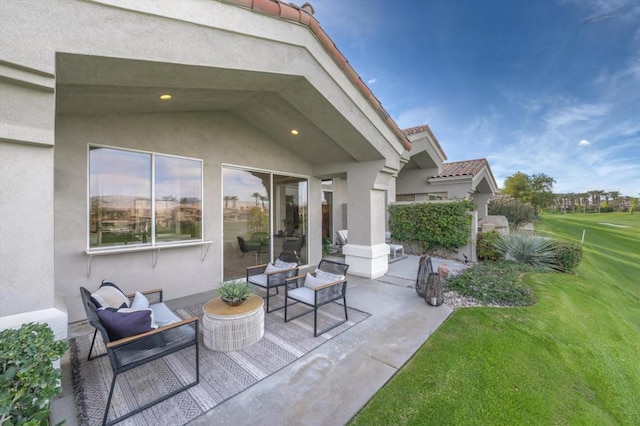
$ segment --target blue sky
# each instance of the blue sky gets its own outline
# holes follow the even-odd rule
[[[620,191],[624,195],[638,196],[640,189],[640,0],[312,0],[316,19],[401,128],[429,124],[447,154],[449,162],[487,157],[499,187],[505,178],[518,171],[530,174],[544,173],[556,179],[555,192],[584,192],[590,190]]]

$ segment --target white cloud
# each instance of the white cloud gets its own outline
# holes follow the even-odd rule
[[[369,78],[371,79],[367,80],[367,83],[370,84],[374,84],[378,81],[377,80],[376,78]]]
[[[590,142],[587,140],[583,139],[579,141],[578,145],[581,146],[586,146],[590,145]]]

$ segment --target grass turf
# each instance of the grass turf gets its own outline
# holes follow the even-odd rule
[[[579,242],[585,229],[584,256],[576,275],[549,273],[528,275],[525,281],[538,297],[536,305],[524,308],[466,308],[457,310],[434,334],[415,355],[351,422],[355,425],[388,424],[468,424],[480,425],[546,424],[640,424],[640,364],[637,359],[640,349],[640,214],[547,215],[536,225],[537,229],[557,238]],[[601,223],[610,223],[629,227],[621,228]]]

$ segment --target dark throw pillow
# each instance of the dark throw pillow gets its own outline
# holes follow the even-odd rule
[[[146,309],[127,312],[120,312],[109,309],[99,309],[97,314],[111,341],[117,340],[123,338],[132,336],[153,330],[152,325],[152,313],[151,309]]]

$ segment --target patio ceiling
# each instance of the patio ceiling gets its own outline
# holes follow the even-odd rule
[[[208,111],[224,111],[239,117],[312,164],[343,161],[373,161],[384,157],[351,123],[350,119],[342,114],[306,79],[300,76],[209,67],[68,54],[58,54],[56,60],[57,84],[56,107],[57,114],[124,114]],[[169,101],[161,101],[158,96],[168,92],[174,97]],[[289,132],[296,128],[300,135],[294,136]]]

